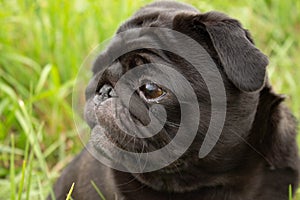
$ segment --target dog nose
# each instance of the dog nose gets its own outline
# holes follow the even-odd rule
[[[94,100],[95,103],[98,104],[110,98],[115,97],[117,96],[115,92],[115,91],[111,85],[106,84],[104,85],[103,85],[98,93],[95,97]]]
[[[104,85],[103,85],[99,92],[99,95],[101,95],[105,96],[109,98],[113,96],[113,94],[112,94],[114,91],[112,87],[113,86],[111,86],[107,84],[106,84]]]

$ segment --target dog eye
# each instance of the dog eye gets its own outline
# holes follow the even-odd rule
[[[158,100],[158,98],[163,97],[165,93],[163,89],[154,83],[150,82],[145,84],[139,88],[140,92],[142,92],[143,96],[148,100]]]

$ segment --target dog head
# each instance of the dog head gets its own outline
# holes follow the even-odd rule
[[[136,13],[118,29],[117,34],[121,34],[131,30],[142,29],[138,35],[126,37],[126,40],[114,40],[105,52],[98,57],[93,66],[94,75],[86,91],[87,102],[85,112],[85,117],[92,130],[91,142],[97,151],[105,151],[106,156],[113,157],[114,150],[110,145],[103,141],[99,135],[105,135],[114,146],[130,152],[146,153],[153,152],[169,144],[176,135],[180,127],[180,123],[184,118],[189,125],[197,124],[197,132],[186,152],[168,166],[153,172],[134,174],[137,179],[153,188],[160,190],[179,191],[188,191],[198,187],[220,184],[231,180],[220,174],[232,169],[237,169],[242,165],[252,166],[248,158],[256,159],[247,143],[255,119],[261,91],[266,85],[266,67],[268,63],[268,59],[261,51],[256,48],[248,31],[244,29],[238,21],[218,12],[199,13],[195,8],[184,4],[164,1],[151,4],[141,9]],[[218,105],[212,110],[212,100],[207,80],[214,81],[216,76],[208,63],[205,55],[190,46],[177,47],[178,39],[171,33],[166,32],[163,36],[153,33],[149,35],[149,28],[162,28],[180,33],[190,38],[204,49],[216,68],[224,86],[226,99],[220,99],[226,106],[225,119],[220,137],[210,153],[204,158],[199,158],[199,151],[210,125],[211,117],[220,111]],[[139,48],[116,57],[112,58],[109,53],[116,52],[122,48],[130,47],[136,43],[144,45],[157,43],[161,46],[172,44],[173,49],[188,51],[188,55],[198,62],[202,71],[207,72],[205,77],[198,72],[189,60],[169,50],[150,48]],[[160,126],[159,121],[166,120],[157,134],[150,137],[138,137],[126,133],[134,130],[129,128],[133,123],[140,127],[149,125],[153,119],[157,120],[156,126]],[[188,113],[194,113],[193,109],[183,115],[182,103],[191,104],[192,100],[188,86],[181,82],[175,72],[179,73],[190,85],[194,92],[200,113],[200,119],[195,119]],[[143,65],[147,67],[142,71],[136,71],[125,79],[127,89],[116,91],[114,88],[124,75]],[[126,106],[120,99],[121,93],[130,92],[130,102]],[[167,79],[168,88],[156,82],[158,78]],[[149,110],[153,106],[163,106],[166,112],[156,112],[155,109]],[[161,66],[166,66],[174,70],[174,74],[162,67],[153,67],[151,63]],[[129,83],[132,75],[138,83],[138,88]],[[145,135],[156,127],[152,127],[147,131],[140,131]],[[189,128],[185,127],[185,134],[189,134]],[[176,88],[175,92],[169,88]]]

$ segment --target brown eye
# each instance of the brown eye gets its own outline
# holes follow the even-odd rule
[[[164,95],[165,93],[162,88],[161,88],[157,85],[154,83],[150,83],[152,82],[148,83],[147,83],[139,88],[139,89],[143,94],[145,98],[149,100],[153,100],[158,98]]]

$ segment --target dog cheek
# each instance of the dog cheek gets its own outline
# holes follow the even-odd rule
[[[87,100],[84,110],[84,118],[87,123],[90,127],[91,129],[95,127],[98,123],[97,117],[95,112],[93,99],[91,98]]]

